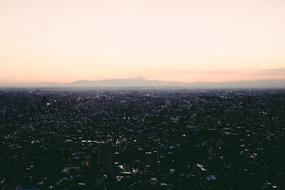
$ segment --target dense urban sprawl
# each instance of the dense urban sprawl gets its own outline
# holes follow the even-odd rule
[[[143,190],[159,189],[164,190],[206,190],[210,189],[225,190],[285,189],[285,91],[281,90],[139,90],[101,90],[35,89],[1,89],[0,94],[0,189],[30,189],[103,190],[124,190],[128,189]]]

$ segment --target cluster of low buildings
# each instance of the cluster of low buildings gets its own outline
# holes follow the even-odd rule
[[[281,90],[264,91],[250,90],[146,90],[80,90],[26,89],[0,90],[0,190],[13,189],[62,189],[79,190],[100,189],[104,190],[113,189],[119,190],[134,189],[182,190],[187,189],[203,190],[214,189],[224,190],[235,189],[285,189],[285,126],[285,92]]]

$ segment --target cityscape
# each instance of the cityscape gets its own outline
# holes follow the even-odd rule
[[[224,190],[265,189],[285,189],[285,127],[285,91],[276,89],[268,90],[257,89],[253,90],[223,90],[159,89],[129,89],[125,90],[99,89],[95,90],[61,89],[32,89],[0,89],[0,190],[15,189],[43,190],[47,189],[86,190],[92,189],[107,190],[143,189],[180,190],[189,189],[202,190],[215,189]]]
[[[285,190],[285,10],[285,0],[0,0],[0,190]]]

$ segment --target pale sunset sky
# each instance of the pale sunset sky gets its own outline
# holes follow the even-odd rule
[[[121,78],[131,78],[137,76],[142,76],[148,79],[189,82],[198,81],[227,81],[269,79],[285,79],[285,0],[279,0],[0,0],[0,83],[8,84],[17,83],[62,82],[70,82],[82,79],[89,80]]]

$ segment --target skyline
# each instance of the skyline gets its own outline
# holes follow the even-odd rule
[[[199,1],[173,0],[140,0],[136,1],[126,0],[117,1],[113,0],[97,1],[86,0],[80,1],[52,0],[48,1],[38,0],[28,0],[24,2],[19,0],[1,0],[0,5],[0,72],[0,84],[55,82],[65,83],[80,80],[92,80],[126,78],[131,78],[138,76],[153,80],[191,82],[223,82],[268,79],[285,79],[285,21],[285,2],[280,0],[269,1],[263,0],[218,0],[214,1],[206,0]]]

